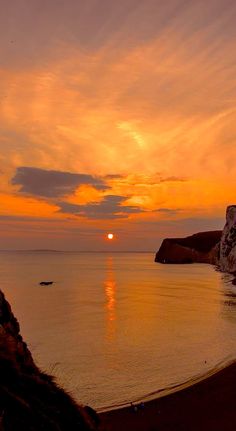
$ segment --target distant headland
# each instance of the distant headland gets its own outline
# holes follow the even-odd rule
[[[157,262],[169,264],[173,264],[198,263],[215,263],[215,248],[221,239],[222,231],[210,231],[208,232],[202,232],[183,238],[170,238],[164,239],[159,250],[156,255],[155,260]]]
[[[227,207],[226,214],[226,222],[223,231],[217,231],[201,232],[185,238],[168,238],[164,239],[157,253],[154,261],[166,264],[204,263],[209,263],[217,266],[222,271],[232,273],[236,273],[236,205],[231,205]]]

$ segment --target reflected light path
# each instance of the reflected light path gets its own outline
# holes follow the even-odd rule
[[[115,336],[116,324],[115,325],[116,317],[116,284],[114,272],[114,262],[113,257],[109,256],[106,261],[106,278],[104,283],[105,289],[106,299],[106,303],[105,305],[107,313],[106,315],[107,319],[107,338],[109,341],[113,341]]]

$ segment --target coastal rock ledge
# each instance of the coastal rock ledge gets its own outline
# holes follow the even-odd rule
[[[156,255],[155,260],[157,262],[169,264],[203,263],[210,263],[215,264],[217,260],[218,252],[218,245],[221,239],[222,231],[211,231],[207,232],[201,232],[185,238],[170,238],[164,239],[159,250]]]
[[[30,352],[20,334],[19,324],[12,312],[9,304],[6,300],[2,292],[0,290],[0,431],[14,431],[18,430],[27,431],[94,431],[99,429],[98,422],[98,417],[95,411],[89,407],[84,407],[80,406],[62,389],[54,382],[52,377],[40,371],[34,362]]]
[[[221,271],[236,274],[236,205],[230,205],[226,211],[226,222],[223,231],[217,231],[201,232],[185,238],[170,238],[164,239],[159,250],[156,254],[155,261],[162,263],[172,263],[176,264],[191,263],[207,263],[217,265]]]

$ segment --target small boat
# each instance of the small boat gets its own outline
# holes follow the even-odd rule
[[[45,286],[52,285],[53,283],[53,281],[43,281],[39,283],[40,285]]]

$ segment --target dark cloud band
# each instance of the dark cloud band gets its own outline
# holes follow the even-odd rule
[[[126,218],[130,214],[139,213],[144,211],[138,207],[126,205],[121,205],[127,198],[122,196],[114,195],[107,195],[101,202],[89,203],[85,205],[81,205],[73,204],[66,202],[59,202],[60,212],[67,213],[94,219],[107,219]]]
[[[17,170],[15,175],[12,179],[11,184],[20,186],[20,192],[26,194],[51,198],[58,198],[75,191],[75,189],[81,185],[90,185],[98,190],[106,190],[110,188],[101,178],[94,176],[85,174],[65,172],[52,170],[47,170],[31,167],[19,167]]]

